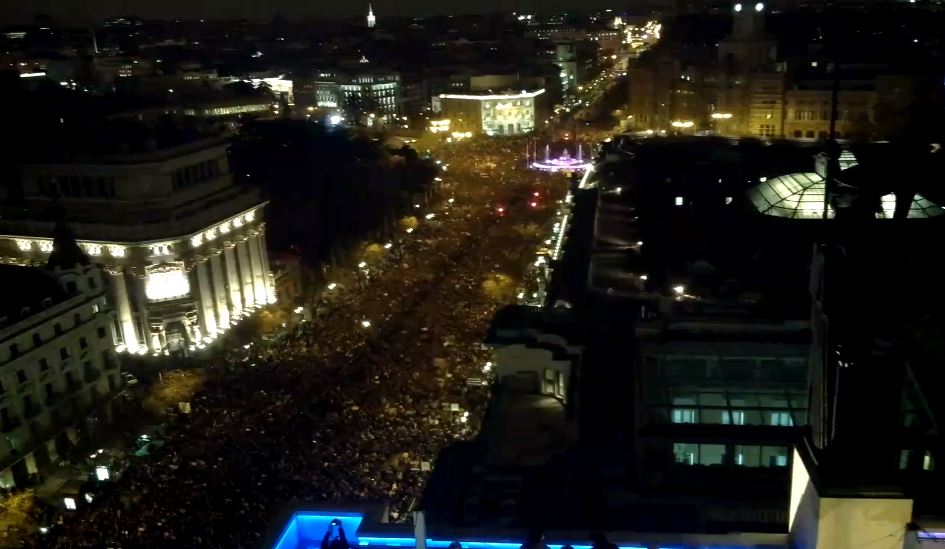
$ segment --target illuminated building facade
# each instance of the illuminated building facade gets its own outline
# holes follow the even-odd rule
[[[346,72],[324,71],[316,73],[307,87],[314,95],[314,106],[318,108],[331,109],[343,109],[350,102],[383,116],[396,116],[402,112],[402,95],[400,74],[394,72],[380,71],[371,69]],[[310,97],[305,101],[311,101]]]
[[[30,475],[40,472],[59,460],[65,449],[73,444],[85,429],[81,419],[120,389],[119,365],[115,356],[113,340],[113,311],[108,302],[106,274],[78,249],[67,233],[57,232],[54,249],[43,269],[22,266],[0,265],[0,279],[8,292],[0,302],[0,488],[26,487]]]
[[[263,211],[265,204],[256,193],[234,185],[227,161],[227,141],[214,137],[144,154],[96,157],[70,163],[23,165],[24,200],[30,211],[46,211],[56,202],[64,210],[81,248],[108,272],[115,314],[115,344],[118,350],[141,354],[194,350],[203,346],[258,307],[275,301],[266,245]],[[44,263],[52,250],[52,221],[6,217],[0,225],[0,255],[5,263],[32,265]]]
[[[691,132],[702,131],[723,135],[797,139],[826,139],[830,131],[833,79],[832,64],[820,54],[797,58],[778,57],[775,40],[764,31],[765,4],[745,2],[732,4],[732,32],[719,42],[714,61],[704,50],[681,47],[677,44],[661,43],[646,53],[630,68],[628,113],[631,127],[638,130],[673,131],[672,121],[690,121]],[[888,122],[891,113],[905,113],[925,77],[911,74],[898,74],[886,65],[865,62],[840,65],[835,132],[838,138],[870,140],[888,138],[888,132],[896,128]]]
[[[535,99],[546,91],[541,89],[534,91],[508,92],[500,94],[485,93],[481,94],[440,94],[442,117],[450,119],[450,128],[454,131],[481,133],[488,135],[518,135],[530,133],[535,129]]]

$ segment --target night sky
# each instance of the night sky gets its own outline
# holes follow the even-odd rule
[[[77,22],[98,21],[105,17],[117,14],[132,14],[147,18],[268,18],[280,13],[289,19],[302,19],[317,16],[327,17],[357,15],[367,11],[367,1],[358,0],[345,2],[334,0],[0,0],[0,20],[26,22],[32,20],[32,13],[39,12],[48,13],[54,17]],[[626,3],[612,0],[377,0],[373,2],[376,15],[381,22],[385,15],[424,15],[446,13],[473,13],[493,11],[557,11],[575,8],[584,10],[622,7]]]

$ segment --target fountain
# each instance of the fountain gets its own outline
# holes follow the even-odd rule
[[[594,166],[592,162],[583,160],[583,149],[582,144],[577,144],[577,156],[574,158],[566,147],[558,158],[551,158],[550,149],[550,145],[545,144],[545,157],[543,161],[538,161],[535,154],[532,161],[528,166],[534,169],[553,172],[582,172],[587,170]]]

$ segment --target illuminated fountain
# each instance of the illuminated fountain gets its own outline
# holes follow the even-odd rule
[[[529,168],[552,172],[583,172],[593,167],[593,162],[583,160],[583,148],[582,144],[577,144],[577,155],[572,157],[570,151],[566,148],[563,150],[561,155],[556,158],[551,158],[550,145],[545,144],[544,156],[544,160],[538,160],[537,156],[537,143],[532,151],[526,151],[527,164]]]

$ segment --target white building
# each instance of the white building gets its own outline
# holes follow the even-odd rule
[[[228,165],[226,140],[214,137],[148,153],[77,159],[67,163],[27,165],[22,167],[25,208],[33,217],[54,207],[63,209],[81,247],[108,272],[116,311],[115,343],[118,350],[142,354],[199,349],[259,306],[276,302],[269,267],[263,219],[264,203],[256,192],[234,185]],[[12,212],[0,219],[0,262],[29,265],[43,264],[52,250],[52,221],[19,218]]]
[[[108,286],[103,272],[88,259],[68,236],[68,230],[59,227],[55,246],[45,270],[22,266],[0,265],[0,279],[6,291],[0,303],[0,487],[22,486],[28,477],[54,462],[77,438],[82,430],[82,419],[120,389],[119,369],[113,343],[113,312],[107,301]]]
[[[535,128],[535,99],[546,90],[539,89],[534,91],[508,92],[497,94],[492,93],[470,94],[440,94],[440,99],[443,118],[450,120],[450,128],[454,131],[481,133],[488,135],[519,135],[532,132]]]

